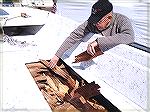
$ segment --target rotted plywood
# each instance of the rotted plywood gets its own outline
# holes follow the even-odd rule
[[[26,65],[35,81],[39,89],[42,93],[45,99],[51,108],[54,112],[65,112],[79,112],[105,112],[112,111],[119,112],[120,110],[116,107],[104,97],[103,96],[100,92],[100,86],[94,82],[89,83],[76,73],[68,66],[61,60],[59,61],[58,65],[51,69],[48,67],[48,61],[46,60],[41,60],[37,62],[27,63]]]

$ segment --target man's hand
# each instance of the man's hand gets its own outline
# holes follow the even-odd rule
[[[93,56],[95,56],[96,52],[94,48],[95,47],[99,44],[95,41],[93,41],[93,42],[88,44],[87,49],[87,53]]]
[[[50,60],[49,65],[50,68],[54,68],[56,65],[59,59],[59,56],[58,58],[55,54],[54,57]]]

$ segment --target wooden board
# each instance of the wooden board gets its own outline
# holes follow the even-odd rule
[[[119,112],[121,111],[110,102],[106,99],[104,98],[100,92],[100,86],[94,82],[89,83],[76,73],[67,65],[61,60],[59,60],[59,62],[56,66],[55,68],[51,69],[48,67],[48,60],[41,60],[37,62],[27,63],[26,64],[26,65],[34,79],[36,83],[43,95],[45,99],[51,108],[54,112],[102,112],[110,112],[112,111]]]

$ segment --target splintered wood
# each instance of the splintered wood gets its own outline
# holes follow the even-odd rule
[[[76,56],[75,55],[75,59],[73,63],[78,63],[84,61],[88,61],[100,55],[105,54],[100,50],[99,46],[97,46],[94,48],[96,53],[95,52],[95,56],[93,56],[87,53],[87,51],[85,51]]]
[[[42,93],[45,99],[46,100],[53,111],[54,112],[107,112],[107,110],[94,99],[91,98],[101,93],[97,90],[101,87],[98,85],[94,83],[96,82],[89,83],[85,82],[85,80],[84,79],[80,80],[73,74],[68,72],[66,67],[62,62],[59,66],[57,65],[52,69],[51,70],[48,66],[48,61],[44,60],[40,60],[39,62],[35,62],[26,64],[26,65],[35,81],[35,82],[39,88],[39,89]]]

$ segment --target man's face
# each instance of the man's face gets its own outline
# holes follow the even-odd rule
[[[100,21],[96,23],[96,28],[97,26],[98,30],[103,30],[107,28],[110,24],[112,20],[112,12],[109,13],[103,17]]]

